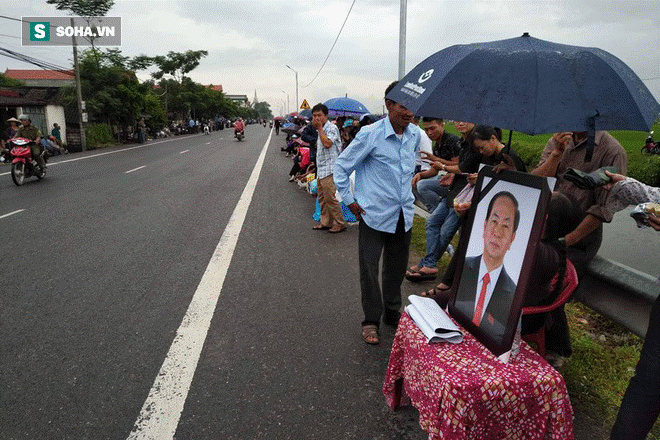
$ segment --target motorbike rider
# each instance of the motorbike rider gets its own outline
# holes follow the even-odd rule
[[[37,127],[31,125],[31,121],[30,117],[22,113],[19,117],[21,125],[16,132],[14,138],[25,138],[34,142],[30,144],[31,153],[33,157],[37,162],[40,167],[44,170],[46,169],[46,164],[42,155],[41,139],[42,135],[40,131]]]
[[[244,133],[245,127],[245,125],[241,117],[240,116],[234,124],[234,134],[236,138],[237,133],[240,132]]]

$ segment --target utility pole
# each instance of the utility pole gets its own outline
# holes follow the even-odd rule
[[[285,66],[295,73],[296,89],[296,102],[295,107],[296,105],[295,111],[298,111],[299,109],[300,104],[301,104],[298,99],[299,99],[298,92],[298,72],[292,68],[288,65]]]
[[[399,55],[398,76],[398,80],[402,79],[405,74],[405,63],[406,41],[406,30],[407,8],[407,0],[400,0],[400,22],[399,45]]]
[[[290,112],[289,98],[289,94],[282,90],[281,91],[282,93],[286,94],[287,98],[287,114],[291,113]]]
[[[74,66],[74,70],[76,85],[77,98],[77,102],[79,117],[80,134],[81,144],[82,151],[86,151],[86,138],[84,126],[83,115],[83,106],[81,89],[80,74],[78,60],[77,45],[77,41],[74,33],[72,37],[73,54]],[[74,27],[74,20],[75,19],[71,18],[71,26]]]

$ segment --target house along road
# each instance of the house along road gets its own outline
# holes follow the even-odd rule
[[[313,199],[285,180],[291,163],[278,151],[285,139],[260,126],[249,125],[245,142],[236,142],[229,130],[64,156],[52,160],[45,181],[30,180],[22,187],[13,186],[6,165],[0,166],[0,218],[2,269],[0,296],[0,439],[126,439],[131,438],[176,439],[424,439],[413,409],[389,411],[380,391],[394,331],[385,327],[380,347],[367,347],[359,336],[360,313],[355,226],[345,234],[332,235],[312,230]]]

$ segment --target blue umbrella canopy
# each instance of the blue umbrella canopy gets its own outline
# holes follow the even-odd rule
[[[584,131],[622,129],[648,131],[660,112],[660,105],[633,71],[617,57],[600,49],[564,45],[533,38],[526,34],[521,37],[491,42],[452,46],[433,54],[410,71],[387,96],[419,115],[439,117],[497,126],[530,134],[550,133],[560,131]]]
[[[369,113],[366,107],[358,101],[347,97],[340,97],[327,100],[324,104],[328,107],[329,112],[329,116],[339,116],[343,115],[348,116],[359,116],[363,114]]]

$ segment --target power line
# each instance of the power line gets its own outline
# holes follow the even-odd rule
[[[1,15],[0,14],[0,18],[2,18],[15,21],[23,22],[23,20],[12,17]]]
[[[51,70],[58,71],[62,73],[71,74],[71,69],[67,68],[51,63],[34,58],[27,55],[4,48],[0,48],[0,54],[8,57],[31,64],[35,65],[45,70]]]
[[[345,19],[333,44],[321,67],[315,76],[310,82],[309,84],[301,86],[303,88],[307,87],[313,83],[318,76],[325,65],[331,54],[346,23],[349,16],[354,5],[356,0],[353,0],[353,1]]]
[[[23,38],[14,35],[0,34],[0,36],[12,38],[18,39],[22,39]]]

